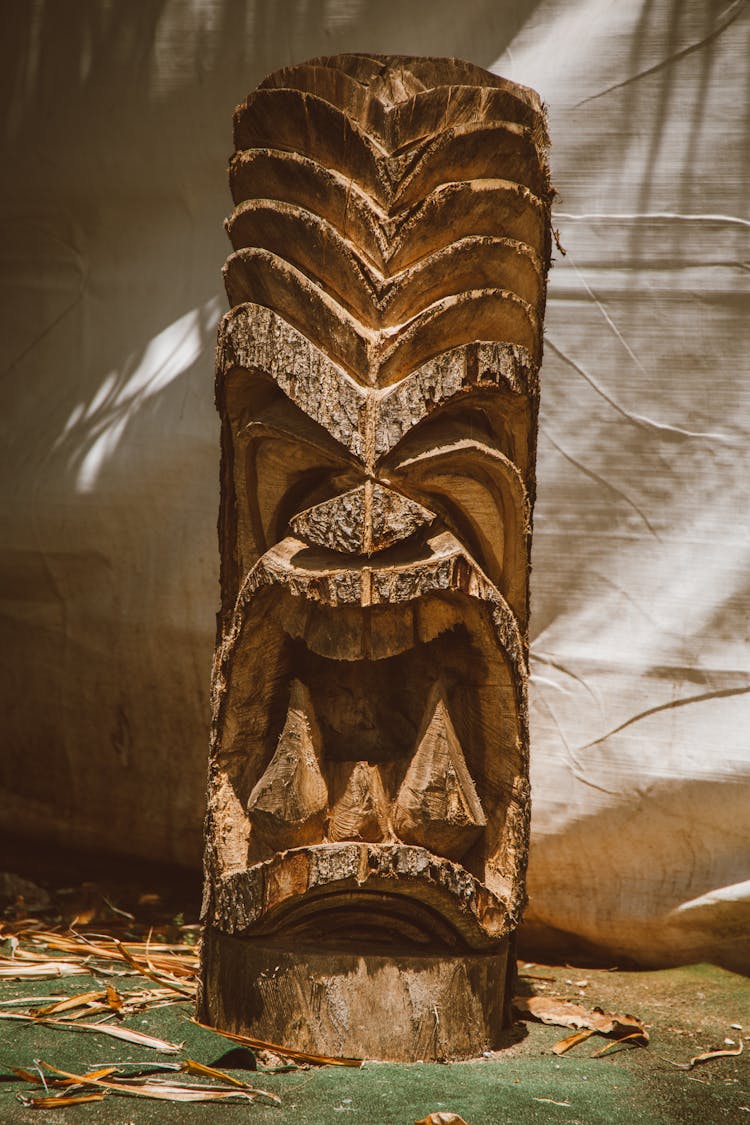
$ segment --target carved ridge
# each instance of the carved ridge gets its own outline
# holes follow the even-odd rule
[[[229,167],[230,183],[236,207],[228,222],[230,232],[241,223],[244,204],[271,199],[299,207],[323,217],[343,236],[356,244],[361,254],[384,272],[397,270],[424,256],[425,247],[442,248],[459,237],[497,233],[498,229],[528,246],[545,262],[549,257],[548,204],[523,186],[501,178],[453,181],[438,186],[421,200],[389,215],[351,179],[305,156],[276,149],[240,150],[232,156]]]
[[[232,306],[250,300],[276,310],[364,385],[377,386],[402,379],[404,373],[440,352],[479,337],[521,345],[538,361],[541,345],[537,312],[543,309],[548,242],[536,249],[515,238],[468,227],[449,243],[418,248],[410,209],[431,196],[433,209],[450,198],[442,189],[455,183],[454,168],[459,168],[461,182],[501,176],[540,198],[547,215],[550,193],[541,124],[544,117],[534,98],[502,81],[493,86],[476,71],[462,70],[469,85],[426,89],[418,77],[422,65],[408,58],[385,64],[364,84],[362,61],[347,57],[340,62],[318,60],[271,76],[238,107],[235,116],[235,141],[239,152],[260,148],[268,161],[271,143],[280,159],[296,161],[309,190],[317,175],[358,184],[360,219],[353,229],[345,228],[351,190],[348,186],[341,234],[329,219],[322,190],[297,193],[295,201],[265,203],[263,236],[247,226],[252,207],[238,211],[228,225],[237,247],[226,266],[227,292]],[[396,243],[402,225],[411,228],[412,246],[408,261],[386,267],[386,246]],[[514,110],[513,120],[498,120],[500,105]],[[470,252],[476,262],[462,274],[461,263]],[[364,226],[370,226],[361,251],[357,245]],[[531,271],[524,281],[524,260]]]
[[[226,313],[220,325],[217,352],[217,397],[226,373],[236,368],[250,372],[257,371],[274,380],[286,396],[326,429],[345,448],[365,462],[364,413],[369,391],[273,309],[247,301]],[[457,345],[419,364],[405,378],[380,392],[377,411],[383,423],[374,436],[373,455],[381,457],[396,446],[406,430],[453,396],[482,387],[505,387],[512,395],[537,395],[536,367],[525,347],[490,340]],[[251,318],[257,331],[248,331]],[[409,414],[408,428],[401,416]],[[316,396],[311,395],[310,387],[316,387]]]
[[[455,162],[472,178],[494,177],[502,170],[503,178],[511,179],[542,197],[550,195],[545,159],[529,128],[511,121],[475,121],[453,125],[411,143],[405,152],[398,146],[390,150],[358,121],[323,99],[306,91],[258,89],[235,114],[234,140],[237,151],[271,147],[294,151],[322,162],[335,171],[351,176],[380,206],[391,211],[403,208],[451,179],[446,169]]]
[[[421,307],[417,301],[405,320],[379,330],[372,322],[379,309],[373,300],[371,323],[363,323],[357,314],[344,307],[335,296],[288,261],[260,248],[243,248],[229,257],[225,269],[225,283],[229,299],[233,307],[251,301],[277,312],[363,385],[382,386],[398,381],[421,364],[444,351],[477,338],[517,344],[538,360],[541,342],[538,318],[533,307],[516,293],[496,287],[461,289],[433,300]],[[468,304],[474,316],[464,315]]]
[[[228,933],[263,932],[258,923],[270,914],[269,907],[275,907],[278,917],[286,901],[298,898],[312,889],[344,884],[360,888],[374,884],[432,902],[437,898],[457,929],[466,935],[473,948],[489,947],[512,928],[516,920],[514,905],[491,892],[461,866],[449,860],[439,860],[424,848],[412,845],[353,843],[346,842],[291,850],[244,871],[225,876],[215,887],[211,919]],[[278,878],[285,868],[291,873],[291,878]],[[273,932],[273,916],[267,922],[268,931]],[[277,888],[283,893],[279,899]]]
[[[534,248],[517,239],[487,234],[469,234],[435,249],[429,247],[404,267],[392,271],[371,262],[352,239],[345,237],[326,218],[299,206],[293,207],[281,201],[249,200],[227,226],[236,252],[227,261],[226,273],[240,274],[249,250],[261,250],[284,261],[304,274],[313,283],[335,291],[337,300],[345,305],[363,322],[374,328],[402,323],[440,296],[461,292],[482,276],[492,285],[509,290],[536,308],[543,290],[541,261]]]

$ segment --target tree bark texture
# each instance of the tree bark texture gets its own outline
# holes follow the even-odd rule
[[[234,248],[224,270],[230,309],[220,326],[215,388],[222,425],[220,537],[222,597],[213,679],[204,912],[206,927],[199,1015],[218,1026],[323,1054],[399,1059],[469,1057],[496,1045],[502,1024],[507,947],[524,904],[529,815],[527,705],[528,587],[541,336],[550,248],[550,192],[544,112],[536,93],[459,60],[341,55],[275,72],[237,108],[230,179],[236,206],[226,226]]]

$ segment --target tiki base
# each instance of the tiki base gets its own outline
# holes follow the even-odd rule
[[[311,1053],[337,1057],[360,1057],[389,1061],[464,1059],[498,1047],[502,1030],[508,942],[489,953],[413,955],[358,953],[330,949],[294,951],[261,941],[231,937],[212,927],[204,935],[204,985],[198,1018],[221,1029],[244,1034]]]

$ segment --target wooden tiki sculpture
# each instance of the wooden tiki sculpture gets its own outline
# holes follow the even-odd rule
[[[503,1020],[508,946],[524,903],[529,811],[526,685],[529,560],[541,336],[550,246],[549,187],[544,113],[537,94],[460,60],[341,55],[274,72],[236,110],[230,177],[236,207],[227,225],[233,249],[224,269],[230,308],[219,327],[216,398],[222,421],[221,611],[212,690],[213,717],[206,846],[205,935],[199,1016],[215,1026],[316,1053],[404,1060],[469,1057],[496,1045]]]

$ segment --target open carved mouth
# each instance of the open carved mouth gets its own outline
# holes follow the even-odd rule
[[[284,357],[303,350],[297,331],[258,306],[244,305],[225,321],[219,387],[226,408],[225,477],[225,527],[223,635],[215,666],[211,797],[211,867],[215,874],[207,917],[228,934],[360,947],[393,943],[419,947],[421,933],[438,949],[462,942],[475,951],[497,942],[516,926],[522,906],[529,805],[523,633],[527,610],[526,582],[530,503],[524,477],[532,448],[524,386],[530,372],[522,350],[500,344],[461,346],[450,353],[450,379],[443,383],[443,359],[427,362],[396,385],[366,392],[316,354],[313,385],[290,373]],[[249,328],[251,315],[279,342],[273,355]]]
[[[520,808],[526,797],[516,667],[523,658],[516,622],[501,596],[450,532],[436,532],[418,551],[389,549],[384,559],[349,558],[290,536],[266,553],[246,578],[217,676],[225,694],[217,735],[214,812],[226,896],[218,887],[215,904],[223,927],[235,932],[275,935],[275,940],[369,947],[397,944],[441,948],[480,948],[504,933],[514,912]],[[230,909],[223,918],[222,899],[235,903],[241,886],[248,906],[240,926]]]

